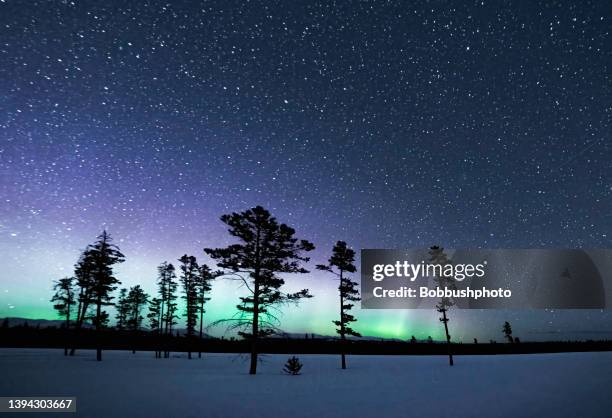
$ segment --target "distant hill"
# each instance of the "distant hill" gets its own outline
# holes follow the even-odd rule
[[[65,320],[57,320],[35,319],[16,317],[6,317],[4,318],[0,318],[0,326],[6,320],[8,320],[8,326],[13,327],[22,326],[27,323],[28,326],[34,328],[38,327],[43,328],[55,327],[57,328],[61,327],[65,324]],[[177,328],[173,330],[173,334],[186,335],[186,329],[182,328]],[[88,323],[84,323],[82,328],[92,328],[93,326]],[[204,334],[204,338],[212,338],[209,334]]]
[[[38,327],[42,328],[55,327],[62,327],[65,321],[61,320],[32,319],[16,317],[7,317],[9,318],[0,318],[0,325],[7,319],[9,327],[22,326],[26,323],[31,327]],[[336,335],[332,336],[312,333],[284,333],[271,337],[274,338],[302,339],[307,338],[309,339],[332,340],[340,338]],[[349,336],[348,339],[367,341],[392,341],[401,342],[405,340],[394,338],[386,338],[370,336],[364,336],[360,338]],[[186,328],[174,328],[173,334],[186,335]],[[204,338],[215,338],[208,334],[204,334]],[[83,328],[90,328],[91,324],[84,324]]]
[[[283,333],[273,337],[280,338],[302,339],[306,338],[310,339],[311,338],[319,339],[332,340],[339,339],[339,335],[332,335],[334,336],[318,334],[310,333]],[[406,340],[394,338],[387,338],[371,336],[365,336],[359,337],[347,336],[347,339],[355,340],[380,341],[395,341],[402,342]]]
[[[65,324],[65,320],[59,320],[35,319],[16,317],[6,317],[4,318],[0,318],[0,325],[2,325],[6,319],[8,322],[8,326],[13,327],[22,326],[26,324],[30,327],[37,328],[35,327],[44,328],[54,327],[59,328]],[[85,323],[81,326],[84,328],[91,328],[93,327],[90,323]],[[70,322],[73,323],[73,321]]]
[[[66,321],[60,320],[32,319],[16,317],[7,317],[5,318],[0,318],[0,324],[7,320],[9,327],[22,326],[27,323],[28,326],[35,327],[40,327],[44,328],[49,327],[59,327]]]

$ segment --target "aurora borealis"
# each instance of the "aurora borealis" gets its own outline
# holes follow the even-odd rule
[[[157,265],[189,253],[208,263],[201,249],[232,242],[218,216],[261,204],[315,245],[309,275],[287,279],[289,286],[308,287],[316,297],[284,312],[283,328],[289,332],[331,334],[337,309],[336,283],[313,267],[327,259],[335,240],[345,240],[354,248],[422,248],[435,244],[455,248],[609,248],[612,223],[612,146],[610,135],[610,1],[424,3],[412,6],[402,2],[297,2],[216,2],[22,1],[2,0],[0,12],[0,317],[55,318],[50,302],[51,281],[70,274],[80,251],[106,227],[128,259],[116,272],[124,286],[139,284],[152,293]],[[509,319],[522,339],[612,337],[612,315],[600,311],[535,312],[454,312],[450,325],[457,340],[499,338],[502,321]],[[435,311],[357,311],[356,329],[368,336],[407,338],[442,335]],[[237,282],[217,281],[207,315],[212,321],[233,313],[239,290]]]

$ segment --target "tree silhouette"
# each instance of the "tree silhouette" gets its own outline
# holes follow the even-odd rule
[[[355,272],[356,268],[354,264],[355,256],[355,251],[347,247],[346,241],[338,241],[334,246],[332,250],[332,255],[329,259],[327,265],[316,265],[317,269],[329,272],[333,274],[339,278],[340,312],[340,320],[331,321],[338,327],[336,331],[340,336],[341,340],[341,365],[342,369],[346,369],[346,335],[359,337],[362,336],[348,325],[357,320],[347,312],[355,305],[347,302],[360,301],[359,291],[356,289],[357,283],[349,278],[346,274]]]
[[[91,279],[91,291],[89,295],[90,301],[95,307],[95,314],[93,321],[97,333],[99,337],[102,330],[108,323],[108,315],[102,308],[113,305],[111,293],[116,289],[116,285],[121,283],[113,274],[113,266],[124,261],[124,256],[116,245],[112,244],[112,237],[104,230],[96,242],[88,247],[84,253],[83,262],[89,272]],[[102,361],[102,348],[100,344],[100,338],[97,340],[96,357],[97,361]]]
[[[209,256],[216,260],[219,267],[227,269],[243,283],[248,292],[248,296],[240,298],[241,303],[237,306],[238,314],[230,320],[233,328],[239,330],[239,335],[251,342],[250,374],[256,374],[258,353],[257,340],[275,333],[279,323],[274,311],[278,305],[291,301],[296,303],[302,298],[311,297],[307,289],[288,294],[280,290],[285,281],[277,274],[288,273],[308,273],[301,263],[310,260],[301,254],[314,249],[314,245],[307,241],[294,238],[295,230],[284,224],[279,224],[275,218],[260,205],[242,212],[223,215],[220,220],[229,226],[229,234],[238,239],[239,243],[230,245],[225,248],[203,249]]]
[[[296,356],[291,356],[287,361],[283,368],[283,371],[288,374],[293,375],[299,375],[303,365]]]
[[[159,332],[160,335],[172,335],[172,327],[176,324],[175,320],[179,317],[175,314],[177,310],[176,295],[178,284],[175,280],[176,279],[175,268],[171,263],[163,262],[158,268],[158,293],[160,302],[158,322]],[[165,349],[163,357],[169,358],[169,352]]]
[[[127,299],[129,308],[128,313],[127,328],[133,331],[137,331],[141,329],[143,317],[142,314],[142,310],[147,303],[149,297],[139,284],[130,288]]]
[[[194,256],[183,255],[179,260],[181,274],[180,278],[183,288],[185,304],[186,332],[188,339],[192,339],[195,334],[195,328],[197,323],[198,303],[198,285],[199,267]],[[191,351],[188,351],[188,358],[191,359]]]
[[[75,266],[74,272],[76,279],[76,283],[79,289],[78,294],[77,316],[75,325],[77,338],[79,336],[81,328],[86,320],[91,320],[91,315],[89,311],[92,299],[91,297],[93,292],[94,282],[92,271],[91,257],[89,249],[86,249],[81,255]],[[75,354],[76,348],[73,346],[70,352],[71,357]]]
[[[509,322],[507,321],[505,321],[503,326],[502,331],[503,332],[505,337],[510,343],[514,343],[514,339],[512,335],[512,328]]]
[[[449,277],[444,274],[445,267],[451,264],[442,247],[436,246],[432,246],[429,251],[430,257],[430,263],[441,266],[440,270],[441,272],[434,277],[438,287],[443,288],[445,287],[451,290],[456,289],[456,285],[453,277]],[[448,318],[447,313],[449,309],[454,303],[452,298],[442,297],[436,306],[437,311],[442,314],[440,320],[444,325],[445,333],[447,342],[449,361],[449,365],[453,367],[454,363],[451,347],[451,337],[448,328]]]
[[[65,326],[66,332],[70,327],[71,312],[75,302],[75,292],[73,286],[75,279],[74,277],[66,277],[54,282],[53,288],[55,292],[50,301],[54,303],[53,307],[58,312],[59,316],[65,318]],[[64,349],[64,355],[68,356],[68,345],[66,345]]]
[[[148,311],[147,318],[149,322],[149,327],[152,333],[154,333],[159,341],[161,338],[163,328],[161,322],[162,316],[161,307],[162,303],[161,299],[154,297],[149,301],[148,306]],[[156,345],[155,354],[155,358],[161,358],[162,349],[160,345]]]
[[[147,318],[149,321],[149,327],[151,331],[159,335],[161,327],[160,328],[161,304],[161,300],[158,298],[152,298],[149,302]],[[160,351],[156,351],[156,358],[158,355]]]
[[[124,330],[127,324],[129,311],[130,309],[128,298],[128,289],[123,288],[120,289],[116,304],[116,312],[117,310],[116,319],[116,328],[119,330]]]
[[[212,288],[212,282],[217,276],[221,274],[220,272],[213,272],[205,263],[199,267],[199,273],[196,280],[197,290],[197,301],[198,311],[200,315],[199,322],[199,337],[201,341],[203,337],[203,318],[205,311],[204,305],[210,298],[208,295]],[[201,358],[201,348],[198,353],[198,357]]]
[[[144,317],[142,315],[142,311],[148,300],[149,296],[143,290],[139,284],[130,288],[127,298],[128,311],[127,322],[127,328],[132,331],[136,335],[141,328]],[[133,349],[131,353],[135,353],[135,349]]]

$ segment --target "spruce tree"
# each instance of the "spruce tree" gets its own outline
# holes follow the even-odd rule
[[[160,323],[161,315],[161,299],[157,298],[153,298],[149,301],[147,318],[149,321],[149,327],[152,333],[156,334],[156,335],[159,340],[161,327]],[[155,358],[161,358],[161,350],[155,349]]]
[[[113,274],[113,266],[124,261],[124,256],[116,245],[112,244],[112,237],[104,230],[96,242],[87,248],[84,262],[90,271],[92,282],[90,298],[91,303],[95,306],[95,312],[93,320],[98,337],[96,353],[97,362],[102,360],[101,334],[102,330],[108,323],[108,313],[103,310],[104,307],[113,305],[112,300],[112,293],[120,282]]]
[[[91,296],[93,292],[94,282],[92,271],[91,258],[89,255],[90,250],[86,249],[81,255],[75,266],[74,272],[76,279],[76,284],[79,290],[77,298],[78,302],[77,309],[77,314],[75,326],[76,330],[76,338],[77,340],[84,322],[93,318],[89,312],[92,300]],[[75,354],[76,348],[73,346],[70,352],[71,357]]]
[[[174,282],[175,274],[175,270],[173,265],[166,262],[164,262],[158,266],[158,292],[160,303],[160,313],[159,324],[161,325],[165,317],[164,315],[166,311],[169,298],[170,291],[173,283],[176,285]]]
[[[153,298],[149,301],[147,318],[149,321],[149,327],[152,333],[153,332],[159,335],[160,331],[160,314],[161,300],[158,298]]]
[[[257,340],[273,334],[278,330],[279,321],[274,314],[277,307],[285,302],[297,302],[302,298],[311,297],[307,289],[294,293],[285,293],[281,291],[284,280],[278,274],[289,273],[309,273],[301,264],[310,260],[302,254],[314,249],[314,245],[307,241],[295,238],[295,230],[284,224],[280,224],[264,207],[258,206],[243,212],[223,215],[220,220],[229,227],[229,233],[240,241],[227,247],[214,249],[208,248],[204,250],[210,257],[216,260],[219,267],[227,269],[245,285],[249,295],[240,298],[237,317],[226,320],[231,322],[233,328],[239,330],[238,334],[251,342],[251,352],[249,374],[256,374],[258,354]]]
[[[159,328],[159,334],[165,338],[172,335],[172,327],[176,324],[175,319],[179,318],[176,314],[177,310],[176,296],[178,285],[176,278],[175,267],[168,262],[164,262],[158,266],[158,294],[160,302],[158,322]],[[169,351],[164,350],[164,357],[169,358]]]
[[[303,365],[296,356],[291,356],[287,361],[283,368],[283,371],[288,374],[293,375],[299,375]]]
[[[188,346],[190,347],[195,333],[195,328],[197,323],[198,303],[198,285],[199,267],[194,256],[183,255],[179,260],[181,273],[180,278],[183,288],[185,304],[185,311],[184,316],[186,319],[186,335],[188,340]],[[188,353],[188,359],[192,358],[190,348]]]
[[[143,290],[139,284],[130,288],[127,299],[129,309],[128,310],[127,328],[133,331],[139,331],[142,326],[142,321],[144,318],[142,315],[142,311],[147,303],[149,297]]]
[[[360,337],[361,335],[350,327],[349,323],[357,321],[355,317],[348,313],[354,305],[349,302],[359,301],[360,297],[356,282],[351,280],[348,276],[349,273],[353,273],[357,270],[354,264],[355,258],[355,251],[349,248],[345,241],[338,241],[334,246],[332,250],[332,255],[329,259],[327,265],[317,265],[317,269],[329,272],[338,277],[339,281],[340,311],[340,320],[331,321],[338,327],[336,331],[340,336],[341,342],[341,365],[342,369],[346,369],[346,335]]]
[[[178,307],[177,301],[178,297],[177,295],[178,283],[174,282],[171,285],[166,302],[166,311],[164,315],[164,332],[169,335],[171,335],[173,330],[173,326],[177,324],[176,319],[178,319],[177,311]]]
[[[65,329],[67,333],[70,327],[71,313],[74,307],[75,301],[75,291],[73,287],[75,279],[74,277],[66,277],[55,282],[53,288],[55,292],[51,300],[54,304],[53,307],[58,312],[59,316],[65,318]],[[64,355],[68,356],[68,345],[66,345],[64,349]]]
[[[116,304],[116,312],[117,310],[116,321],[117,319],[116,326],[117,330],[124,330],[127,324],[129,311],[130,308],[128,298],[128,289],[122,288],[119,293]]]
[[[198,311],[200,316],[199,321],[199,336],[200,342],[199,346],[201,346],[203,335],[203,319],[205,311],[204,304],[210,300],[209,294],[212,288],[212,281],[221,273],[213,272],[205,263],[199,267],[199,273],[197,277],[197,301]],[[198,357],[201,358],[201,348],[198,353]]]
[[[179,318],[178,311],[178,305],[176,301],[177,297],[175,294],[172,299],[168,301],[167,305],[165,325],[166,332],[165,337],[173,337],[173,328],[177,323],[177,319]],[[166,349],[164,352],[164,358],[170,358],[170,352]],[[178,336],[178,330],[177,333]]]
[[[511,343],[513,343],[515,342],[513,337],[512,334],[512,328],[509,322],[507,321],[505,321],[502,330],[506,339]]]
[[[142,321],[144,318],[142,315],[142,310],[146,305],[148,300],[148,296],[141,287],[139,284],[130,288],[127,298],[128,311],[127,320],[127,328],[132,331],[132,333],[136,335],[142,326]],[[135,353],[135,349],[133,349],[131,353]]]
[[[444,274],[447,265],[450,265],[448,258],[444,251],[444,249],[438,246],[432,246],[429,252],[430,258],[429,260],[431,264],[438,265],[440,266],[438,274],[437,273],[434,279],[438,287],[442,289],[447,288],[451,290],[456,289],[456,284],[453,277]],[[454,363],[451,347],[451,337],[449,333],[448,324],[449,319],[447,314],[450,307],[454,305],[454,301],[450,298],[442,297],[436,306],[437,311],[443,315],[439,319],[444,325],[448,351],[449,361],[449,365],[453,367]]]

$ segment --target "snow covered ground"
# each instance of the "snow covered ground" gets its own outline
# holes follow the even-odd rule
[[[217,417],[282,418],[318,417],[474,417],[609,417],[612,409],[612,353],[585,353],[501,356],[462,356],[456,358],[456,365],[451,369],[443,356],[348,356],[348,370],[340,370],[338,356],[299,355],[304,365],[302,376],[283,375],[281,369],[288,355],[266,355],[257,376],[248,376],[246,359],[232,354],[203,354],[204,358],[188,360],[184,354],[175,354],[171,359],[154,359],[152,353],[104,352],[104,362],[97,363],[93,351],[80,351],[75,358],[65,358],[61,350],[0,349],[0,396],[77,396],[78,417],[209,418]],[[46,413],[35,416],[51,417],[56,414]],[[65,418],[73,414],[57,414]]]

